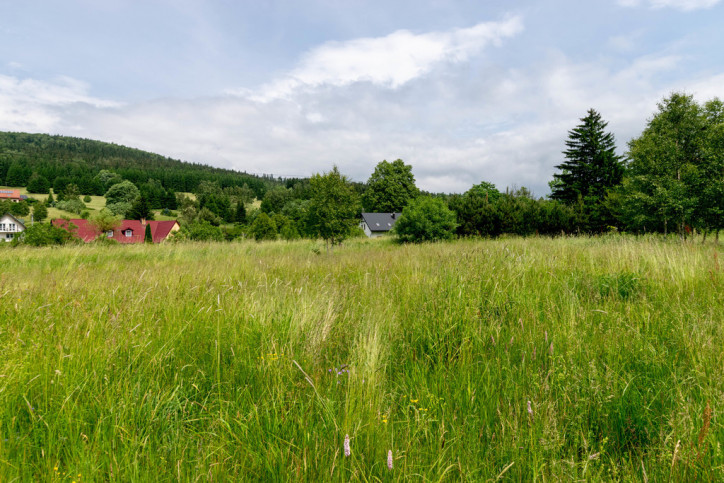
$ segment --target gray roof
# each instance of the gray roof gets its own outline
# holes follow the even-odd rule
[[[401,215],[401,213],[362,213],[361,215],[363,220],[367,225],[371,231],[375,232],[380,231],[385,232],[391,230],[394,225]]]

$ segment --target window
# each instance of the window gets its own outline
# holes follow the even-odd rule
[[[7,239],[11,239],[15,236],[11,233],[7,233],[6,236]]]
[[[16,224],[14,223],[10,223],[9,226],[9,231],[13,232],[16,231]]]
[[[132,235],[132,230],[130,229],[126,229],[124,233],[126,237],[131,237]]]
[[[6,231],[6,224],[4,223],[0,223],[0,231]]]
[[[106,236],[109,238],[113,237],[113,230],[109,230],[106,232]]]

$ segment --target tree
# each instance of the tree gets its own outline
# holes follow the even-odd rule
[[[237,223],[242,224],[246,223],[247,219],[247,215],[244,203],[240,198],[237,202],[236,209],[234,213],[234,222]]]
[[[394,233],[398,235],[400,241],[418,243],[428,241],[434,241],[447,240],[453,238],[456,227],[455,215],[445,204],[441,199],[427,196],[422,196],[411,202],[402,210],[402,215],[393,228]]]
[[[133,203],[130,209],[126,212],[126,216],[128,219],[139,220],[153,220],[153,213],[150,208],[148,201],[144,195],[140,195]]]
[[[586,221],[585,228],[595,231],[599,231],[612,223],[612,218],[603,207],[609,189],[620,184],[625,168],[620,157],[615,152],[616,147],[613,134],[605,131],[607,124],[595,109],[589,109],[587,115],[581,119],[581,123],[568,133],[567,148],[563,153],[567,160],[555,167],[562,171],[554,175],[554,180],[551,184],[552,193],[550,197],[570,205],[582,203]]]
[[[277,237],[277,227],[273,220],[266,213],[261,212],[254,220],[250,228],[250,233],[256,241],[269,240],[275,240]]]
[[[28,181],[27,188],[28,193],[49,194],[50,184],[46,177],[40,175],[34,172]]]
[[[268,191],[267,191],[260,206],[261,211],[268,214],[281,213],[282,210],[285,204],[292,199],[292,190],[282,187],[277,187]]]
[[[451,199],[449,203],[451,209],[456,212],[458,224],[457,233],[462,236],[498,236],[501,232],[502,221],[498,207],[501,194],[492,183],[483,182],[475,185],[462,196],[457,196]]]
[[[48,211],[46,206],[42,203],[36,203],[33,209],[33,218],[34,222],[42,222],[48,215]]]
[[[721,149],[724,133],[724,113],[720,102],[716,99],[702,107],[693,100],[693,96],[677,93],[673,93],[658,104],[658,111],[649,121],[642,135],[629,142],[630,175],[621,189],[621,216],[631,228],[668,231],[670,226],[674,226],[683,238],[686,225],[697,226],[705,230],[718,230],[722,227],[724,168]]]
[[[122,219],[106,208],[105,207],[91,217],[89,223],[99,235],[116,229],[121,223]]]
[[[147,223],[145,226],[144,241],[145,243],[149,243],[152,244],[153,242],[151,229],[151,225]]]
[[[116,215],[124,216],[132,208],[132,204],[140,195],[138,188],[131,182],[126,180],[112,185],[105,194],[106,200],[106,207]]]
[[[10,166],[7,172],[5,184],[12,187],[22,187],[26,186],[28,181],[32,174],[27,167],[26,162],[14,161]]]
[[[367,188],[363,196],[363,206],[369,212],[401,212],[406,205],[419,194],[419,189],[416,187],[411,165],[406,165],[400,158],[391,163],[384,160],[378,164],[367,182]]]
[[[312,196],[310,201],[308,215],[309,225],[314,234],[324,239],[328,249],[335,244],[339,244],[347,238],[358,223],[359,209],[359,197],[346,177],[341,175],[338,169],[335,165],[331,172],[323,174],[315,174],[310,180],[310,188]]]

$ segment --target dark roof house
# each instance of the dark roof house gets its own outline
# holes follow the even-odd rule
[[[401,215],[401,213],[361,213],[362,219],[359,226],[365,233],[368,237],[373,238],[387,234],[392,228]]]

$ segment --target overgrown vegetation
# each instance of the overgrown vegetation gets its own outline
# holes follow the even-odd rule
[[[599,238],[506,238],[408,246],[382,241],[350,241],[327,256],[317,242],[221,243],[0,249],[0,479],[4,481],[88,481],[199,480],[232,481],[513,480],[721,481],[724,477],[724,425],[721,418],[724,315],[722,247],[607,235]],[[350,435],[350,457],[343,456],[344,435]],[[391,449],[394,470],[385,465]]]

